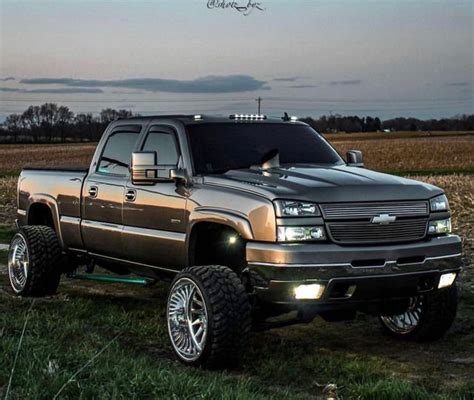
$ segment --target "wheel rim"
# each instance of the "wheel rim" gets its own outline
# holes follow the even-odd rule
[[[178,355],[185,361],[194,361],[198,359],[203,352],[208,332],[208,320],[206,304],[200,289],[193,281],[188,278],[181,278],[175,282],[170,291],[167,308],[168,329],[170,338],[173,346]]]
[[[17,234],[11,242],[8,258],[8,269],[10,282],[13,289],[16,293],[21,292],[25,287],[28,278],[29,262],[29,255],[27,243],[23,236]]]
[[[423,300],[422,296],[411,297],[408,309],[404,313],[396,315],[382,315],[381,319],[387,328],[396,333],[401,334],[407,334],[413,331],[419,325],[423,307]]]

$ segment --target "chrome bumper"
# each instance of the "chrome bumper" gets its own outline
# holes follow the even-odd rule
[[[294,288],[298,285],[306,283],[319,283],[325,286],[325,291],[320,299],[310,301],[320,303],[347,301],[364,301],[411,296],[421,292],[436,289],[440,274],[444,272],[460,270],[462,263],[460,238],[454,234],[414,243],[378,246],[342,246],[334,244],[298,244],[248,243],[246,252],[248,265],[254,288],[258,298],[268,302],[286,304],[302,304],[294,296]],[[338,286],[356,286],[356,290],[348,297],[331,297],[331,289]]]

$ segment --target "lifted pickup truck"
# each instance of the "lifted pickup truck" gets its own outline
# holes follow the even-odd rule
[[[181,361],[187,364],[215,367],[238,361],[253,323],[266,327],[280,314],[297,315],[291,322],[309,322],[317,315],[332,321],[350,319],[359,311],[378,316],[384,330],[396,338],[422,341],[438,339],[447,331],[455,318],[457,303],[455,280],[461,268],[461,246],[459,237],[452,234],[448,201],[442,190],[432,185],[364,169],[360,151],[349,151],[345,162],[325,139],[306,124],[289,117],[270,119],[261,115],[232,115],[228,118],[197,116],[140,117],[112,122],[104,133],[88,170],[24,169],[20,176],[18,186],[18,232],[11,242],[8,265],[11,286],[16,295],[48,295],[56,292],[62,272],[72,275],[78,267],[86,265],[90,273],[96,264],[117,274],[135,274],[146,280],[169,279],[171,283],[167,306],[168,331],[173,350]]]

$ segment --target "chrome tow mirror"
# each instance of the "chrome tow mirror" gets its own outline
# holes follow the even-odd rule
[[[347,153],[347,163],[349,166],[358,167],[364,167],[362,151],[356,150],[349,150]]]
[[[158,182],[170,182],[178,180],[186,175],[177,169],[175,165],[162,165],[158,164],[157,153],[153,151],[151,152],[136,152],[132,153],[131,174],[132,184],[137,185],[152,185]]]

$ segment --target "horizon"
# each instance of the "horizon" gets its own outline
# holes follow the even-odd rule
[[[469,1],[416,1],[374,0],[317,1],[296,0],[291,3],[279,0],[262,0],[265,10],[254,10],[247,17],[234,10],[208,9],[205,0],[190,0],[184,4],[168,0],[151,2],[138,1],[131,7],[125,1],[65,0],[16,1],[1,0],[0,122],[10,113],[21,113],[27,106],[51,102],[67,106],[76,113],[98,113],[104,108],[127,109],[142,115],[170,113],[210,114],[255,113],[257,108],[256,98],[262,97],[262,114],[281,115],[285,112],[303,117],[317,117],[333,114],[379,117],[384,120],[397,117],[413,117],[421,119],[445,118],[474,113],[473,3]]]

